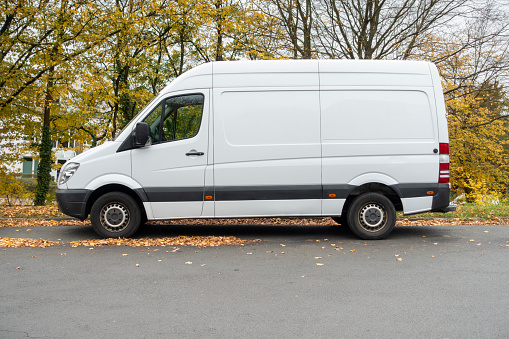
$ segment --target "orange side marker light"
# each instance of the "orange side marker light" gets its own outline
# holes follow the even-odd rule
[[[332,198],[336,197],[336,194],[332,193],[328,195],[328,196]]]
[[[433,195],[434,193],[434,191],[427,191],[428,196],[429,195]]]
[[[213,196],[205,196],[206,201],[207,200],[209,200],[213,199]]]

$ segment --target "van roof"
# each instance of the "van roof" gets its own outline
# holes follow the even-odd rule
[[[360,73],[394,73],[399,74],[403,73],[420,74],[429,74],[429,69],[428,62],[423,61],[381,60],[259,60],[255,61],[227,61],[213,62],[213,74],[244,73],[258,73],[262,72],[279,73],[285,73],[290,72],[294,73],[321,72]]]
[[[229,74],[297,73],[347,73],[398,74],[430,75],[430,63],[424,61],[380,60],[258,60],[256,61],[221,61],[202,64],[186,72],[168,84],[162,92],[176,91],[187,88],[187,89],[212,88],[212,75]]]

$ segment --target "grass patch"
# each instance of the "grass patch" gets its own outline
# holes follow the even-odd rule
[[[456,211],[452,212],[444,213],[426,213],[407,216],[405,217],[413,217],[426,219],[443,218],[449,219],[453,219],[460,218],[458,219],[478,218],[482,219],[489,220],[496,218],[509,218],[509,204],[489,205],[463,204],[465,205],[458,205]],[[401,212],[398,212],[398,218],[402,218],[404,217]]]

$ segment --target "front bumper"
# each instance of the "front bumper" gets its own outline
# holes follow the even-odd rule
[[[58,205],[61,212],[65,214],[82,220],[86,219],[88,215],[86,207],[87,207],[87,202],[90,195],[92,191],[80,189],[74,190],[62,190],[58,189],[56,192],[56,196]]]
[[[450,205],[450,184],[439,184],[438,190],[437,194],[433,196],[432,207],[431,212],[444,212],[442,213],[448,212],[455,211],[457,206]]]

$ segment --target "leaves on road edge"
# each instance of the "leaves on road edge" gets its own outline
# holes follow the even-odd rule
[[[255,242],[260,242],[260,239],[250,240],[239,239],[233,236],[179,236],[177,237],[153,238],[132,239],[124,238],[113,238],[89,240],[72,241],[68,243],[73,247],[83,246],[90,247],[115,246],[145,247],[166,246],[184,246],[207,247],[211,247],[235,245],[242,245]],[[12,248],[23,247],[47,247],[67,243],[61,242],[56,242],[45,240],[41,240],[22,238],[6,238],[0,237],[0,247],[8,247]]]
[[[80,226],[90,225],[90,221],[86,220],[82,221],[76,219],[62,220],[56,220],[34,219],[6,219],[4,220],[0,220],[0,227],[40,227],[63,226],[69,226],[82,225]]]
[[[113,245],[120,246],[142,247],[163,246],[184,246],[207,247],[214,247],[228,245],[241,245],[261,241],[260,239],[250,240],[239,239],[233,236],[180,236],[176,237],[152,238],[133,239],[127,238],[114,238],[91,240],[83,240],[70,242],[72,247],[84,246],[91,247],[109,246]]]
[[[149,222],[149,224],[156,225],[220,225],[224,226],[245,225],[272,225],[331,226],[338,226],[331,218],[244,218],[242,219],[185,219],[161,221]],[[454,219],[438,218],[434,219],[410,219],[406,218],[397,220],[396,226],[430,226],[453,225],[505,225],[509,224],[509,219],[504,218],[482,219],[477,218],[461,219],[458,218]],[[65,226],[78,225],[82,226],[91,225],[89,220],[82,221],[75,219],[56,220],[36,219],[4,219],[0,221],[0,227],[17,227],[58,226]]]
[[[12,248],[25,247],[39,247],[44,248],[56,245],[60,245],[60,242],[56,242],[45,240],[30,239],[22,238],[8,238],[0,237],[0,247],[8,247]]]

